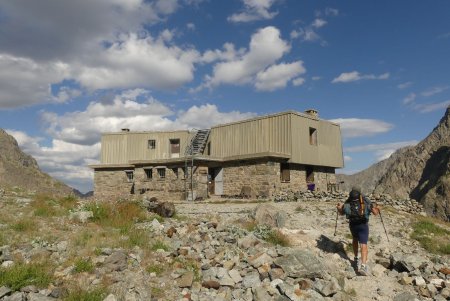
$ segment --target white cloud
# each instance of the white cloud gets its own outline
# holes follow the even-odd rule
[[[189,30],[194,31],[196,28],[195,24],[193,23],[187,23],[186,26]]]
[[[328,121],[334,122],[339,124],[344,138],[369,137],[378,134],[387,132],[391,130],[394,126],[391,124],[380,120],[370,119],[346,118],[340,118],[338,119],[333,119]]]
[[[298,77],[300,78],[295,78],[292,82],[293,85],[296,86],[300,86],[304,84],[305,80],[306,79],[302,78]]]
[[[338,16],[338,9],[328,8],[324,11],[316,11],[316,18],[308,25],[291,31],[290,36],[291,39],[300,39],[306,42],[319,42],[323,46],[329,45],[317,32],[317,30],[323,27],[329,23],[321,16],[327,16],[325,17],[334,16]]]
[[[155,40],[148,36],[144,38],[139,38],[135,34],[131,34],[121,41],[116,42],[104,51],[93,55],[89,63],[79,66],[74,73],[76,73],[75,78],[85,87],[92,89],[123,88],[135,87],[140,86],[161,89],[175,88],[193,79],[194,63],[199,57],[198,51],[188,49],[184,50],[176,46],[167,46],[161,39]]]
[[[312,80],[316,81],[321,79],[321,77],[319,76],[314,76],[313,75]]]
[[[205,63],[211,63],[215,61],[230,61],[235,60],[237,56],[241,56],[245,53],[246,49],[242,49],[236,50],[234,45],[231,43],[226,43],[222,46],[224,50],[215,49],[217,50],[207,50],[202,56],[200,60],[200,62]]]
[[[185,111],[180,112],[177,114],[177,118],[174,122],[178,128],[186,129],[187,128],[195,128],[200,129],[209,128],[214,125],[222,124],[250,118],[255,117],[257,114],[249,112],[247,113],[242,113],[238,111],[233,111],[225,113],[219,112],[217,106],[210,104],[205,104],[207,105],[194,106]],[[208,118],[204,118],[204,116],[208,116]]]
[[[326,25],[327,23],[328,22],[323,19],[322,19],[319,18],[315,19],[311,25],[311,26],[316,28],[320,28]]]
[[[405,89],[411,86],[412,84],[412,82],[407,82],[399,84],[396,86],[400,89]]]
[[[271,12],[270,10],[272,6],[277,0],[243,0],[244,8],[242,12],[233,14],[226,19],[231,22],[249,22],[259,20],[266,20],[274,18],[279,12]]]
[[[195,90],[196,91],[205,88],[211,88],[223,84],[241,85],[246,84],[255,84],[255,81],[262,83],[257,78],[257,73],[264,78],[264,70],[268,67],[272,65],[285,54],[290,51],[290,47],[287,42],[281,39],[279,30],[274,27],[270,26],[259,30],[252,35],[248,52],[242,52],[238,53],[230,51],[235,57],[224,62],[220,62],[213,66],[213,75],[207,75],[204,83]],[[274,71],[278,71],[283,67],[276,67]],[[298,69],[298,67],[294,62],[294,66]]]
[[[17,0],[15,1],[0,1],[0,9],[2,16],[0,23],[0,52],[13,53],[19,57],[26,57],[40,62],[58,60],[69,62],[77,60],[84,54],[89,54],[92,49],[97,49],[102,42],[115,40],[120,33],[141,31],[143,23],[151,24],[159,21],[168,14],[173,13],[175,8],[173,0],[162,0],[150,2],[142,0],[132,0],[128,1],[116,0],[99,0],[95,1],[87,0],[72,1],[68,0],[61,0],[56,3],[52,0],[29,1],[25,0]]]
[[[60,116],[54,113],[48,112],[43,112],[41,116],[43,122],[47,125],[49,134],[56,139],[71,143],[85,145],[91,145],[97,142],[102,132],[117,131],[123,128],[129,128],[133,130],[147,130],[150,124],[153,130],[158,130],[167,129],[172,122],[166,117],[174,114],[167,106],[152,98],[147,90],[137,89],[123,92],[121,95],[114,96],[111,100],[106,100],[102,102],[91,102],[88,106],[85,111],[67,113]]]
[[[2,14],[0,21],[0,95],[0,108],[11,108],[42,103],[67,101],[71,96],[76,97],[78,93],[61,90],[52,94],[54,86],[65,80],[73,81],[90,90],[114,88],[130,88],[141,87],[157,89],[169,89],[179,87],[193,79],[194,65],[200,57],[196,50],[188,47],[177,47],[173,41],[174,31],[166,29],[157,38],[153,38],[145,29],[176,11],[179,6],[178,0],[160,0],[156,1],[132,0],[127,1],[115,0],[100,0],[96,1],[84,0],[75,1],[62,0],[56,5],[53,0],[32,1],[18,0],[11,2],[0,2],[0,10]]]
[[[446,90],[450,88],[449,86],[435,86],[437,87],[433,87],[421,93],[421,95],[425,97],[429,97],[433,95],[441,93]]]
[[[421,113],[427,113],[439,110],[445,109],[450,106],[450,100],[448,100],[446,101],[434,103],[422,104],[416,104],[413,108]]]
[[[410,94],[406,96],[403,100],[403,104],[407,105],[408,104],[413,103],[416,98],[416,94],[414,93],[410,93]]]
[[[58,62],[42,64],[26,58],[20,58],[0,53],[0,108],[9,108],[36,104],[42,102],[58,102],[58,98],[54,98],[51,93],[51,84],[59,82],[67,76],[70,68],[64,63]]]
[[[265,70],[260,72],[256,75],[256,81],[255,86],[257,90],[262,91],[273,91],[282,88],[286,87],[287,83],[292,79],[297,76],[306,72],[306,70],[303,66],[303,61],[297,61],[290,64],[282,63],[277,65],[273,65],[269,67]],[[303,83],[301,78],[297,78],[294,85],[299,85]]]
[[[107,100],[100,102],[91,102],[85,110],[58,115],[50,112],[41,113],[42,120],[48,128],[48,133],[55,139],[74,144],[85,145],[93,145],[100,140],[101,133],[119,131],[123,128],[127,128],[133,131],[141,131],[152,130],[156,131],[195,128],[199,126],[208,127],[219,122],[227,122],[254,116],[254,113],[242,113],[236,112],[220,113],[215,105],[194,106],[185,112],[181,111],[176,115],[169,107],[155,99],[145,90],[138,89],[126,91]],[[208,118],[201,117],[208,116]]]
[[[353,153],[366,152],[370,152],[374,153],[377,161],[380,161],[388,158],[397,150],[404,147],[416,145],[419,142],[415,140],[411,140],[409,141],[403,141],[390,143],[380,144],[371,144],[358,146],[350,147],[344,149],[345,152]]]
[[[330,16],[338,16],[339,14],[339,10],[334,8],[327,7],[325,10],[325,15]]]
[[[352,161],[352,157],[347,155],[344,156],[344,161],[347,162],[348,162]]]
[[[371,74],[363,75],[361,74],[357,71],[351,71],[353,72],[342,73],[337,77],[332,80],[332,83],[345,83],[363,80],[384,80],[389,78],[390,74],[388,73],[384,73],[380,75],[375,75]]]
[[[178,0],[157,0],[154,5],[157,11],[163,14],[164,14],[168,15],[173,13],[177,10],[178,6]]]

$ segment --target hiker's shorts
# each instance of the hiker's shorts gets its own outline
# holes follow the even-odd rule
[[[367,244],[368,240],[369,232],[369,227],[368,223],[361,223],[363,224],[358,224],[354,225],[350,224],[350,230],[353,237],[353,238],[357,238],[358,242],[363,244]]]

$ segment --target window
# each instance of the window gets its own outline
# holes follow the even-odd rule
[[[173,154],[177,154],[177,156],[180,152],[180,139],[171,139],[169,140],[170,144],[170,153]]]
[[[127,177],[127,181],[129,182],[133,182],[134,178],[134,172],[130,170],[126,170],[128,171],[125,171]]]
[[[153,140],[148,140],[148,149],[155,149],[156,147],[156,140],[152,139]]]
[[[289,163],[281,163],[280,166],[280,170],[281,182],[290,182],[290,168]]]
[[[149,169],[144,169],[146,177],[147,180],[151,180],[153,178],[152,173],[153,170],[151,168]]]
[[[162,179],[164,179],[166,176],[166,172],[165,168],[158,168],[157,170],[159,178]]]
[[[317,145],[317,130],[315,128],[311,128],[310,126],[309,131],[309,139],[310,145]]]
[[[178,168],[172,168],[172,170],[177,180],[179,177],[179,175]]]

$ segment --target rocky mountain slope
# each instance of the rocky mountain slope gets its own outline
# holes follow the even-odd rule
[[[2,129],[0,129],[0,188],[7,189],[13,189],[13,188],[42,193],[48,193],[61,195],[65,195],[76,192],[72,188],[61,182],[54,179],[47,174],[41,171],[35,159],[31,156],[25,153],[20,149],[16,140]]]
[[[363,190],[367,192],[384,193],[388,194],[395,198],[407,199],[412,198],[417,200],[424,205],[427,213],[437,216],[445,220],[450,220],[450,128],[450,106],[440,122],[427,137],[415,146],[401,149],[397,151],[389,158],[376,164],[361,172],[350,176],[344,176],[340,175],[338,179],[345,182],[343,186],[347,188],[356,183],[363,185]]]

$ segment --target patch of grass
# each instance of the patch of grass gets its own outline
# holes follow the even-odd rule
[[[68,195],[60,199],[59,198],[59,203],[63,208],[67,210],[71,208],[75,207],[76,204],[78,200],[75,196],[71,194],[72,195]]]
[[[11,290],[16,291],[23,287],[29,285],[33,285],[39,288],[44,288],[48,286],[51,282],[53,280],[50,265],[46,263],[33,263],[29,264],[21,263],[17,263],[12,266],[7,268],[0,268],[0,286],[8,286]]]
[[[156,297],[159,298],[164,296],[165,289],[164,291],[162,288],[156,287],[151,287],[151,293],[152,297]]]
[[[176,213],[175,214],[172,218],[173,219],[174,219],[181,222],[184,221],[190,220],[189,219],[188,217],[184,215],[180,215]]]
[[[149,219],[151,220],[156,219],[159,223],[163,223],[164,222],[164,218],[157,214],[153,213],[152,213]]]
[[[90,290],[86,290],[79,288],[69,291],[68,295],[62,300],[67,301],[102,301],[107,295],[107,290],[102,287],[98,287],[100,288],[95,288]]]
[[[285,247],[289,246],[290,244],[289,238],[279,230],[273,230],[269,232],[268,236],[265,240],[270,243],[275,245],[279,245]]]
[[[155,251],[159,249],[161,249],[165,251],[169,251],[170,248],[162,241],[160,240],[156,240],[158,241],[153,242],[151,246],[151,250]]]
[[[148,266],[147,265],[146,271],[149,273],[154,273],[158,276],[162,274],[165,270],[165,268],[160,264],[155,264],[157,265],[152,264]]]
[[[257,222],[253,220],[246,220],[241,223],[242,228],[248,231],[248,232],[252,232],[256,230],[258,226]]]
[[[91,219],[96,222],[101,222],[107,221],[111,213],[111,211],[108,204],[104,203],[94,202],[90,202],[92,203],[88,203],[83,206],[83,210],[87,211],[91,211],[93,212],[93,216]]]
[[[10,225],[11,229],[18,232],[29,232],[35,229],[35,223],[32,221],[28,219],[22,219]]]
[[[302,213],[306,211],[306,209],[304,207],[300,206],[298,206],[295,210],[295,212]]]
[[[143,230],[141,230],[135,229],[128,234],[129,239],[128,240],[130,247],[138,246],[140,247],[144,247],[148,245],[149,245],[149,237],[147,233]]]
[[[92,202],[84,205],[83,209],[89,211],[93,212],[92,222],[93,221],[102,226],[111,227],[121,229],[129,227],[135,223],[146,221],[147,217],[146,213],[139,204],[135,202],[125,201],[120,201],[116,202],[112,202],[108,203],[104,202]]]
[[[91,260],[89,259],[77,259],[75,262],[73,272],[76,273],[88,272],[89,273],[93,272],[95,268]]]
[[[439,226],[437,221],[430,218],[424,218],[419,220],[412,225],[413,231],[410,238],[417,240],[421,245],[425,249],[431,253],[438,254],[443,254],[447,255],[450,254],[450,231],[443,226]]]
[[[192,259],[179,258],[175,258],[173,265],[175,268],[179,268],[194,272],[194,281],[199,281],[201,280],[200,269],[198,262]]]
[[[75,238],[74,243],[76,246],[85,247],[88,243],[91,238],[93,238],[93,235],[91,231],[85,230],[82,232]]]

